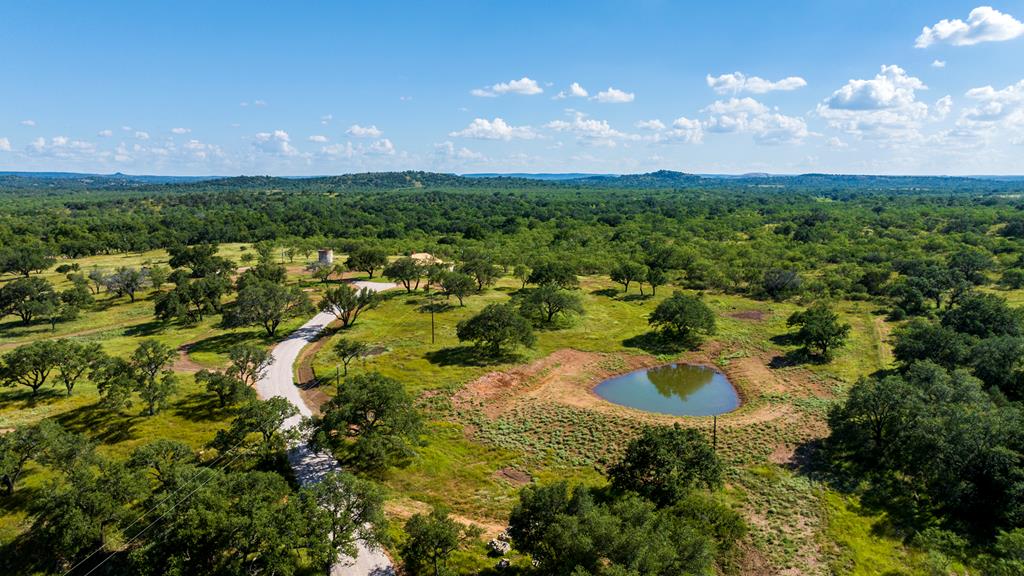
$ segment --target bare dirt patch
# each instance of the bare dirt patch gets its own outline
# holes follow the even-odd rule
[[[332,327],[336,327],[337,322],[333,322],[327,326],[318,339],[302,349],[296,362],[296,372],[297,386],[304,401],[314,414],[319,415],[321,406],[331,398],[321,389],[322,385],[329,383],[331,379],[325,375],[318,377],[312,367],[312,363],[316,355],[328,341],[330,336],[333,332]]]
[[[468,384],[453,397],[456,406],[479,405],[486,416],[493,418],[506,412],[522,400],[554,401],[563,404],[580,407],[601,409],[613,406],[590,392],[590,388],[602,379],[617,374],[658,364],[658,360],[652,356],[607,354],[580,351],[572,349],[562,349],[531,363],[503,372],[491,372]]]
[[[506,467],[495,472],[494,477],[498,479],[509,483],[515,486],[522,486],[530,483],[533,481],[533,477],[528,473],[514,468]]]
[[[194,343],[190,343],[180,346],[177,350],[178,355],[172,365],[173,371],[181,373],[195,373],[205,368],[205,367],[191,359],[189,355],[189,348]]]
[[[876,315],[873,319],[873,328],[877,344],[879,361],[882,366],[890,366],[894,360],[892,346],[890,341],[891,325],[886,322],[884,317]]]
[[[452,398],[456,408],[475,408],[491,419],[507,414],[516,408],[534,404],[558,404],[651,423],[710,420],[705,417],[680,417],[650,413],[610,403],[593,392],[593,388],[605,379],[639,369],[658,365],[664,362],[650,355],[587,352],[571,349],[562,349],[536,361],[501,372],[491,372],[469,383]],[[718,417],[720,427],[741,426],[796,417],[796,410],[784,403],[748,403],[766,396],[790,395],[794,397],[831,397],[831,390],[812,373],[799,367],[775,370],[768,367],[772,352],[763,352],[741,356],[717,343],[710,343],[704,348],[684,354],[678,361],[708,366],[724,372],[737,389],[743,401],[741,408]],[[722,356],[730,357],[724,366],[714,360]]]
[[[795,447],[787,443],[783,443],[776,446],[768,458],[771,462],[779,465],[786,466],[792,464],[795,451]]]
[[[404,522],[415,514],[426,514],[430,512],[430,506],[423,502],[410,499],[388,500],[384,506],[386,515],[390,518]],[[450,516],[456,521],[465,525],[474,525],[480,527],[483,531],[483,540],[492,539],[507,528],[505,524],[494,521],[481,520],[460,515],[452,512]]]
[[[739,574],[746,576],[773,576],[779,573],[772,567],[770,562],[760,550],[755,545],[745,539],[739,543],[740,555],[740,559],[737,567]]]

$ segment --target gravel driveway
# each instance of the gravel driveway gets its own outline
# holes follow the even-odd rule
[[[272,349],[274,361],[263,378],[256,385],[257,394],[264,399],[279,396],[286,399],[298,408],[300,414],[285,421],[282,427],[287,430],[298,426],[302,418],[313,414],[302,398],[293,380],[293,366],[303,348],[315,339],[336,316],[322,311]],[[358,551],[356,558],[340,557],[331,570],[331,576],[389,576],[396,573],[391,561],[381,549],[370,549],[360,540],[357,544]],[[292,468],[299,482],[303,485],[318,482],[326,473],[340,469],[338,462],[328,453],[314,452],[302,441],[289,449],[288,457]],[[350,284],[355,288],[367,287],[375,291],[381,291],[396,287],[394,283],[357,281]]]

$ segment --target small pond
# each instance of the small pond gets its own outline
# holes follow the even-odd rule
[[[681,416],[705,416],[721,414],[736,409],[740,403],[737,392],[725,375],[711,368],[698,365],[677,363],[636,371],[606,380],[595,387],[593,392],[610,402],[646,411]]]

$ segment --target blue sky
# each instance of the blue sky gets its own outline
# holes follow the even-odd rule
[[[0,64],[0,169],[216,175],[253,174],[308,175],[374,170],[415,169],[462,172],[638,172],[664,168],[699,173],[810,172],[917,174],[1022,174],[1024,163],[1024,0],[994,3],[861,1],[683,3],[663,1],[479,2],[73,2],[11,1],[0,4],[0,37],[5,49]]]

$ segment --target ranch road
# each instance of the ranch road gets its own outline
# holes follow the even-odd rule
[[[290,429],[297,427],[303,418],[313,415],[310,409],[305,403],[293,381],[293,366],[302,349],[316,338],[336,316],[322,311],[273,348],[272,353],[274,361],[263,378],[255,386],[260,397],[265,399],[277,396],[284,398],[297,407],[299,414],[285,421],[281,428]],[[331,576],[389,576],[395,574],[394,566],[381,548],[371,549],[363,541],[357,541],[357,554],[355,558],[339,557],[331,569]],[[304,441],[300,441],[289,449],[288,458],[297,479],[303,485],[318,482],[327,473],[341,468],[331,454],[311,451]],[[378,292],[394,288],[396,284],[383,282],[359,282],[350,283],[356,289],[365,287]]]

